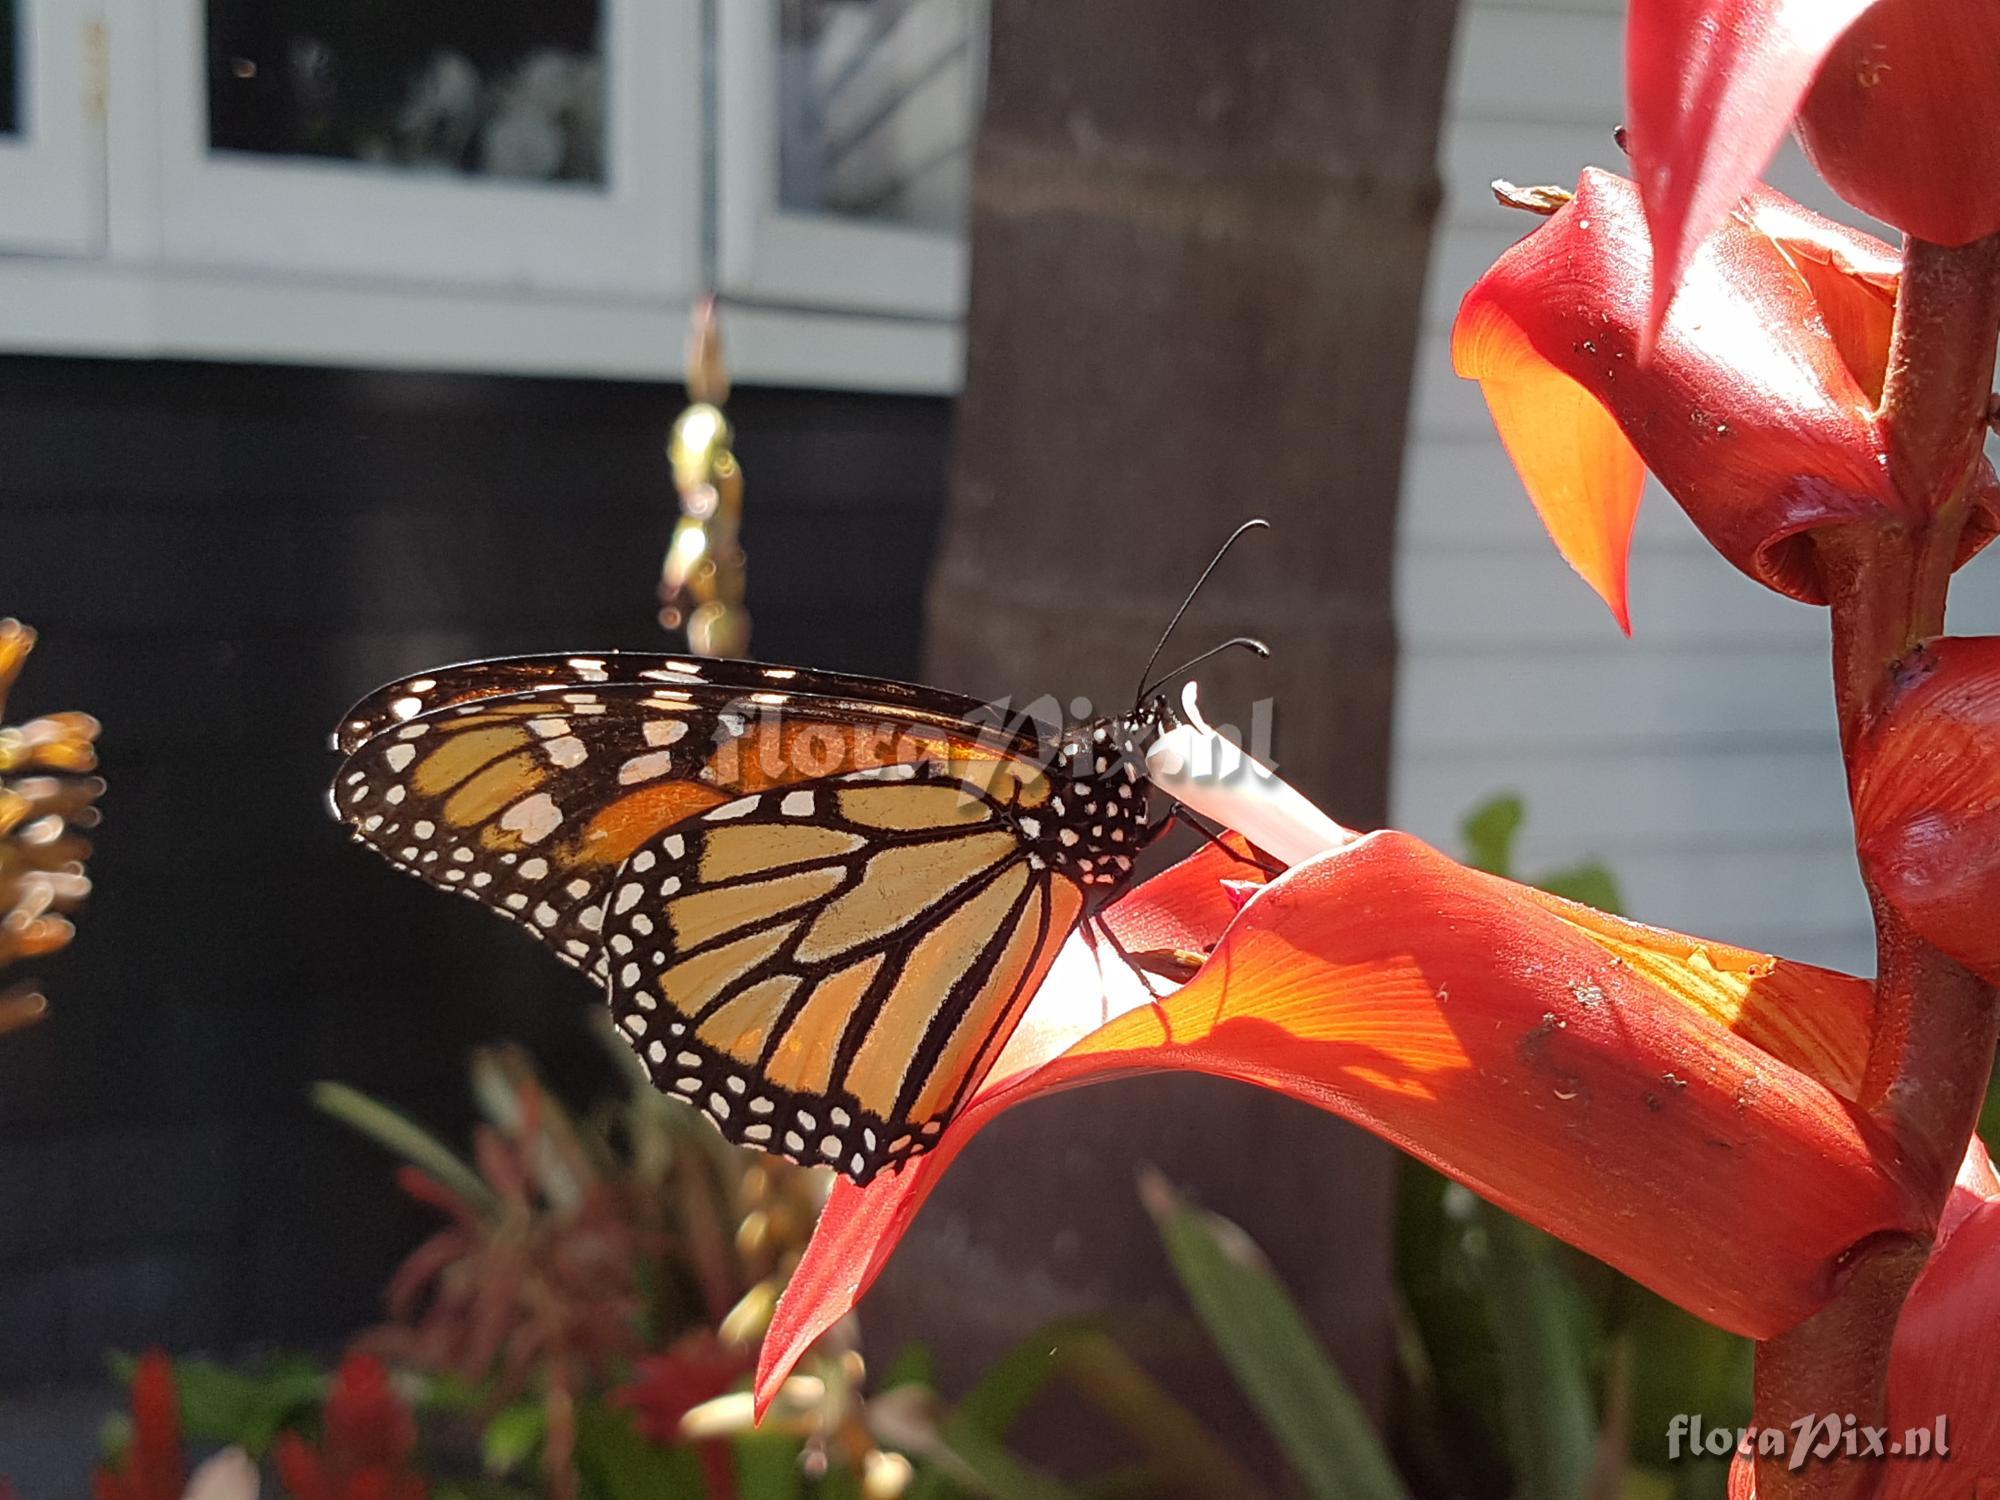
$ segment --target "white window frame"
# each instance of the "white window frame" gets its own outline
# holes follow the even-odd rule
[[[965,235],[785,210],[779,204],[778,0],[716,0],[716,271],[721,291],[741,301],[942,319],[959,319],[965,310],[969,252]]]
[[[698,0],[607,0],[607,181],[606,185],[542,184],[407,172],[361,163],[208,151],[205,0],[148,0],[159,8],[156,46],[159,254],[168,263],[551,292],[658,298],[693,294],[700,278],[702,39]]]
[[[21,134],[0,138],[0,250],[71,256],[99,254],[105,235],[104,32],[96,0],[15,0],[19,30],[16,75],[22,93]]]

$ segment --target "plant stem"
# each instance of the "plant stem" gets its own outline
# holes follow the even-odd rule
[[[1855,744],[1893,685],[1896,666],[1919,641],[1942,632],[1949,581],[1971,511],[1967,491],[1981,458],[2000,323],[2000,235],[1956,249],[1907,240],[1880,419],[1902,515],[1830,531],[1815,538],[1819,568],[1831,615],[1834,687],[1842,745],[1852,767]],[[1911,1190],[1935,1209],[1949,1190],[1992,1074],[1997,1024],[1994,989],[1922,940],[1871,886],[1878,958],[1874,1033],[1858,1103],[1894,1145]],[[1929,1248],[1896,1235],[1855,1247],[1839,1270],[1838,1290],[1820,1312],[1758,1350],[1755,1390],[1757,1423],[1768,1428],[1826,1416],[1885,1426],[1888,1361],[1896,1320]],[[1880,1479],[1880,1465],[1831,1460],[1792,1470],[1782,1456],[1759,1455],[1758,1500],[1866,1496]]]

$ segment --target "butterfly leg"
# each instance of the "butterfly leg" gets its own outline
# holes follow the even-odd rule
[[[1228,844],[1222,836],[1222,830],[1209,823],[1207,819],[1193,812],[1183,804],[1174,803],[1168,819],[1183,822],[1201,834],[1207,841],[1235,861],[1255,867],[1268,877],[1274,877],[1284,872],[1286,866],[1253,849],[1252,855],[1247,855]]]
[[[1136,954],[1127,949],[1100,914],[1087,920],[1083,928],[1094,949],[1101,938],[1155,999],[1162,998],[1164,993],[1153,986],[1152,978],[1161,978],[1176,986],[1189,981],[1206,956],[1189,950],[1149,949]]]

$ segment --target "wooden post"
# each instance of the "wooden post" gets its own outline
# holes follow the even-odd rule
[[[1385,815],[1395,654],[1391,591],[1396,504],[1423,274],[1440,191],[1434,162],[1456,7],[1452,0],[1092,0],[1084,5],[995,0],[988,104],[976,154],[968,373],[958,419],[951,500],[929,598],[929,680],[985,696],[1087,695],[1097,706],[1125,707],[1151,644],[1214,547],[1243,518],[1269,516],[1276,533],[1247,540],[1218,575],[1169,650],[1168,664],[1240,631],[1266,638],[1275,660],[1224,659],[1201,673],[1212,715],[1249,727],[1251,699],[1275,699],[1276,754],[1286,775],[1343,821],[1369,827]],[[1183,1306],[1132,1186],[1141,1161],[1245,1225],[1267,1250],[1365,1395],[1379,1396],[1387,1377],[1391,1152],[1362,1133],[1307,1107],[1214,1080],[1169,1078],[1099,1086],[1001,1120],[952,1173],[868,1305],[875,1353],[919,1337],[936,1353],[948,1389],[1044,1321],[1082,1311]],[[1183,1372],[1188,1395],[1228,1404],[1224,1377]]]

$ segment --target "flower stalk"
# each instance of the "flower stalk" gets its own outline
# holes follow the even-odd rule
[[[1971,510],[1969,494],[1980,460],[2000,323],[2000,235],[1957,248],[1906,241],[1881,411],[1892,481],[1910,519],[1881,519],[1823,531],[1815,537],[1816,560],[1831,616],[1834,685],[1842,742],[1851,762],[1860,736],[1893,688],[1896,669],[1919,642],[1943,632],[1948,584]],[[1898,1144],[1914,1190],[1925,1203],[1941,1207],[1970,1138],[1992,1071],[2000,1017],[1994,988],[1923,940],[1870,880],[1869,895],[1877,937],[1876,1020],[1858,1102]],[[1860,1422],[1886,1425],[1891,1340],[1904,1302],[1929,1253],[1926,1245],[1893,1235],[1856,1248],[1834,1297],[1822,1311],[1758,1349],[1755,1397],[1760,1426],[1777,1426],[1831,1410],[1853,1413]],[[1864,1496],[1876,1489],[1880,1466],[1836,1463],[1791,1470],[1779,1459],[1764,1456],[1757,1464],[1757,1493],[1764,1500]]]

